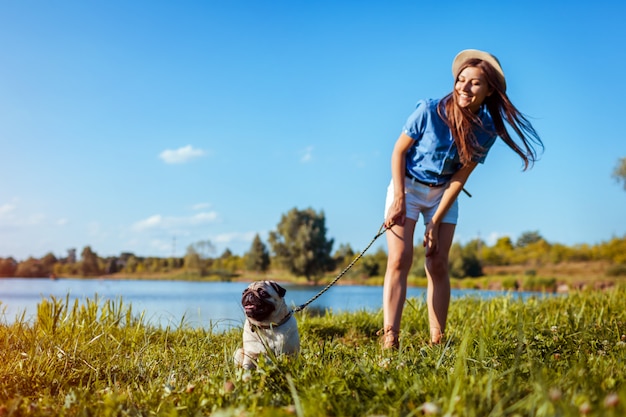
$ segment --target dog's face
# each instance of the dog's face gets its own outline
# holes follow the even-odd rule
[[[274,321],[276,316],[283,315],[286,309],[284,298],[286,290],[274,281],[257,281],[250,284],[243,292],[241,303],[245,311],[247,317],[256,321],[261,322]]]
[[[243,335],[243,348],[238,349],[234,356],[235,363],[246,369],[254,369],[259,355],[270,351],[277,356],[282,354],[293,355],[299,353],[300,345],[299,335],[296,320],[287,306],[284,297],[286,290],[274,281],[257,281],[250,284],[243,292],[241,302],[247,317],[245,321]]]

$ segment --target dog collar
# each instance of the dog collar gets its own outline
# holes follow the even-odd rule
[[[279,327],[284,324],[291,318],[292,314],[291,310],[286,316],[277,323],[271,323],[268,325],[258,325],[251,322],[250,321],[252,331],[254,332],[256,328],[269,329],[277,327]]]

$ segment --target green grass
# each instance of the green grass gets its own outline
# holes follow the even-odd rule
[[[153,328],[120,301],[89,300],[84,305],[57,299],[42,300],[33,323],[19,318],[12,324],[0,324],[0,416],[25,415],[68,416],[408,416],[432,415],[465,416],[621,416],[626,414],[626,288],[615,288],[601,292],[580,292],[561,297],[535,298],[523,302],[507,297],[485,300],[466,298],[452,301],[446,344],[429,347],[426,308],[420,299],[408,301],[405,310],[399,352],[381,352],[376,334],[382,323],[382,314],[365,312],[335,314],[329,311],[323,318],[299,312],[298,319],[303,348],[299,358],[262,361],[258,370],[247,376],[234,366],[231,357],[241,342],[241,329],[224,332],[190,328],[183,320],[178,328]]]

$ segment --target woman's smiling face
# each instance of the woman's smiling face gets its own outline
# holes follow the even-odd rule
[[[486,97],[490,96],[492,91],[485,78],[483,71],[477,67],[467,67],[460,72],[455,83],[455,94],[456,102],[459,107],[466,108],[474,113],[478,112]]]

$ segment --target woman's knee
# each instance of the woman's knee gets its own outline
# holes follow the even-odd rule
[[[402,271],[410,269],[412,262],[412,257],[405,253],[394,254],[390,252],[388,257],[387,266],[387,270],[393,270]]]
[[[439,256],[436,255],[427,257],[425,262],[425,266],[430,275],[436,277],[447,276],[449,271],[448,258],[447,256]]]

